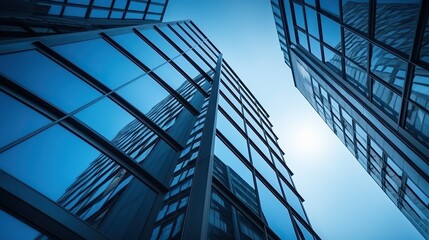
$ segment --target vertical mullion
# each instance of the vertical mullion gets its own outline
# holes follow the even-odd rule
[[[222,62],[222,54],[219,54],[213,83],[209,101],[205,124],[201,140],[201,144],[199,154],[195,168],[193,184],[190,195],[189,206],[182,234],[182,239],[205,239],[208,231],[208,225],[209,211],[211,198],[212,178],[214,155],[214,145],[216,129],[216,122],[218,107],[219,88]]]

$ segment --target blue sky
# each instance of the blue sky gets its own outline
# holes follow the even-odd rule
[[[318,115],[310,105],[293,85],[292,77],[290,71],[284,62],[277,38],[269,0],[170,0],[164,21],[191,19],[212,41],[224,55],[226,60],[245,83],[271,116],[270,119],[274,126],[274,132],[279,136],[279,144],[285,152],[286,162],[295,174],[293,178],[298,190],[305,199],[304,206],[315,230],[323,239],[424,239],[388,198]]]

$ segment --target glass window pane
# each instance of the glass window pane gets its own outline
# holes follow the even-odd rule
[[[112,0],[94,0],[93,5],[97,6],[106,7],[110,7],[111,3]]]
[[[253,178],[251,171],[247,168],[241,160],[231,151],[229,147],[225,145],[225,143],[217,137],[216,136],[214,154],[228,167],[235,173],[239,175],[242,180],[246,182],[247,185],[254,189]]]
[[[428,112],[419,107],[411,102],[409,102],[408,105],[407,116],[405,128],[406,129],[420,141],[426,145],[429,145],[429,116]]]
[[[171,59],[179,55],[179,52],[163,37],[154,29],[152,28],[145,28],[140,30],[140,31],[145,37],[149,39],[149,41],[156,45],[156,47],[157,47]]]
[[[368,81],[368,77],[366,72],[367,71],[362,69],[347,59],[345,62],[346,80],[362,94],[366,96],[368,96],[368,91],[367,87]]]
[[[315,56],[321,61],[322,61],[320,45],[320,42],[312,37],[309,37],[310,43],[311,53]]]
[[[410,98],[413,100],[422,107],[429,111],[429,71],[426,70],[420,67],[416,67],[413,80],[411,93]]]
[[[70,6],[66,6],[64,10],[64,11],[63,15],[65,16],[80,17],[84,17],[86,13],[87,9],[88,8],[76,7]]]
[[[299,44],[303,47],[308,51],[310,49],[308,48],[307,35],[305,33],[300,30],[298,30],[299,42]]]
[[[258,190],[259,195],[264,219],[267,223],[270,228],[282,239],[286,239],[290,240],[297,239],[295,233],[290,216],[290,214],[288,210],[266,187],[261,181],[257,180]]]
[[[309,240],[314,239],[314,238],[307,228],[297,219],[294,216],[295,221],[297,224],[301,233],[303,234],[305,240]]]
[[[53,49],[104,84],[112,89],[116,88],[120,85],[144,74],[144,71],[137,66],[127,58],[102,39],[95,39],[91,40],[56,46]]]
[[[25,223],[2,210],[0,210],[0,231],[3,239],[37,239],[40,235],[40,233],[36,230],[26,224]]]
[[[295,14],[295,18],[297,26],[301,27],[302,29],[306,29],[305,24],[303,9],[302,5],[295,3],[293,3],[294,7]]]
[[[144,76],[124,87],[118,90],[117,93],[129,102],[134,106],[138,108],[142,113],[146,114],[165,99],[166,99],[171,95],[151,77],[148,75],[144,75]]]
[[[0,56],[0,72],[4,74],[10,79],[18,83],[32,92],[68,112],[70,112],[102,95],[87,84],[81,79],[69,72],[40,53],[36,51],[26,51],[13,54],[4,55]],[[21,71],[18,67],[26,70]]]
[[[114,8],[125,9],[125,8],[127,1],[128,0],[115,0],[114,7]]]
[[[321,15],[322,31],[323,35],[323,41],[332,47],[341,52],[341,33],[340,26],[338,23],[331,19],[323,15]]]
[[[112,36],[113,39],[121,45],[128,51],[133,55],[139,59],[140,61],[151,69],[155,68],[165,62],[167,61],[163,58],[151,47],[139,37],[133,33],[124,34]]]
[[[312,9],[308,7],[305,8],[306,12],[306,16],[308,28],[309,35],[310,34],[318,39],[319,39],[318,21],[316,12]]]
[[[429,18],[427,18],[426,24],[425,31],[422,44],[420,51],[420,58],[421,60],[427,62],[425,63],[429,63]]]
[[[277,174],[261,155],[252,147],[251,148],[251,153],[253,165],[255,167],[258,172],[260,172],[263,177],[269,182],[272,187],[277,190],[280,195],[281,193],[280,186],[278,181]]]
[[[343,13],[343,19],[344,23],[357,29],[365,33],[367,33],[368,26],[369,10],[369,1],[367,0],[362,0],[358,1],[352,0],[344,0],[342,1],[343,7],[342,9]]]
[[[105,98],[75,114],[75,117],[82,121],[105,137],[105,138],[109,140],[113,140],[124,127],[136,119],[111,100],[107,98]]]
[[[131,179],[130,174],[110,159],[79,138],[58,125],[54,126],[0,155],[0,168],[46,196],[88,223],[100,226],[108,212],[109,224],[130,224],[135,215],[142,217],[142,213],[138,208],[144,204],[151,206],[156,196],[149,188],[135,179]],[[144,198],[122,198],[118,195],[128,191],[124,188],[130,184],[132,191],[140,192]],[[109,229],[102,228],[103,233],[109,237],[113,234],[117,237],[120,232],[117,228]],[[130,213],[124,215],[123,211]],[[88,191],[92,192],[89,196]],[[120,202],[120,206],[116,205]]]
[[[404,84],[406,75],[407,67],[407,63],[390,53],[374,45],[373,48],[371,62],[371,72],[379,77],[386,82],[400,91],[402,91]]]
[[[189,83],[187,79],[176,69],[169,63],[165,64],[158,68],[154,70],[154,74],[155,73],[163,80],[174,89],[179,92],[180,88],[185,82]]]
[[[146,7],[146,3],[135,1],[130,1],[130,3],[128,9],[131,10],[140,11],[144,11]]]
[[[33,110],[29,107],[9,96],[0,91],[0,117],[0,137],[0,147],[4,146],[11,142],[20,138],[51,122],[50,120]]]
[[[339,0],[319,0],[320,5],[321,9],[337,16],[339,15]]]
[[[53,200],[57,200],[63,195],[65,191],[76,179],[80,174],[86,170],[92,161],[98,157],[100,153],[92,147],[61,127],[57,125],[50,128],[9,150],[0,154],[0,168],[34,188]]]
[[[200,77],[200,73],[183,55],[174,59],[173,62],[177,64],[189,77],[195,81],[195,77],[196,79],[199,75]]]
[[[379,107],[379,108],[393,119],[396,121],[399,119],[399,115],[401,104],[401,97],[375,80],[374,79],[373,92],[373,103]]]
[[[242,130],[244,131],[244,123],[243,119],[231,105],[220,95],[219,101],[219,105],[223,110],[227,112],[227,113]]]
[[[235,212],[233,208],[229,202],[223,198],[213,189],[211,196],[209,215],[209,223],[207,239],[234,239],[234,226],[233,215]]]
[[[285,182],[281,181],[282,186],[286,197],[287,202],[291,205],[296,212],[304,219],[307,219],[304,212],[301,201],[298,197],[289,187]]]
[[[126,12],[125,18],[128,19],[142,19],[144,15],[143,13],[139,13],[129,12],[130,11]]]
[[[247,142],[243,135],[238,131],[236,127],[234,127],[228,119],[220,112],[218,112],[217,117],[217,121],[216,126],[219,131],[226,137],[243,156],[247,159],[249,158],[248,153]]]
[[[159,26],[159,29],[165,34],[177,45],[178,45],[181,50],[185,51],[189,49],[189,47],[179,38],[177,34],[172,31],[168,26],[164,25],[165,26]],[[184,37],[183,35],[182,37]]]
[[[410,52],[413,45],[415,28],[416,28],[420,6],[420,0],[379,0],[376,4],[375,33],[375,38],[380,41],[408,55]]]
[[[296,40],[294,28],[292,16],[290,1],[284,1],[285,5],[285,9],[287,22],[288,27],[287,28],[289,32],[290,38],[292,43],[296,44]]]
[[[107,18],[109,13],[110,12],[106,10],[92,9],[91,11],[90,18]]]
[[[355,34],[347,30],[344,30],[345,49],[345,53],[348,58],[354,61],[361,66],[365,68],[367,68],[368,59],[368,42],[363,38],[362,38]]]
[[[325,60],[325,64],[340,75],[341,77],[342,73],[342,68],[341,57],[337,54],[332,51],[326,47],[323,47]]]

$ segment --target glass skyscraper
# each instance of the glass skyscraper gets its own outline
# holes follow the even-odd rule
[[[84,31],[50,36],[23,34],[24,39],[11,36],[0,44],[0,237],[7,239],[244,239],[320,239],[312,229],[302,205],[303,198],[298,193],[291,178],[292,173],[286,165],[267,113],[224,59],[221,53],[193,22],[187,21],[148,23],[141,20],[141,24],[111,28],[97,27],[94,31],[92,22],[82,22]],[[71,3],[80,1],[69,1],[59,4],[55,1],[42,1],[61,6],[61,18]],[[94,11],[97,1],[89,1],[88,8]],[[110,13],[117,2],[134,1],[111,1]]]
[[[429,35],[428,2],[416,0],[399,1],[379,0],[375,1],[331,0],[280,1],[272,0],[272,7],[280,44],[286,64],[291,68],[296,87],[394,203],[413,224],[425,238],[429,238],[429,175],[429,103]]]

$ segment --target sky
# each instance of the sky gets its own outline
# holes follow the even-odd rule
[[[424,239],[403,214],[396,207],[320,117],[294,86],[290,70],[283,60],[283,56],[279,45],[269,0],[170,0],[163,21],[172,21],[190,19],[199,27],[223,54],[224,58],[248,87],[270,115],[274,131],[279,138],[280,147],[284,150],[286,162],[294,173],[293,179],[298,190],[305,200],[304,206],[314,229],[322,239],[357,239]]]

